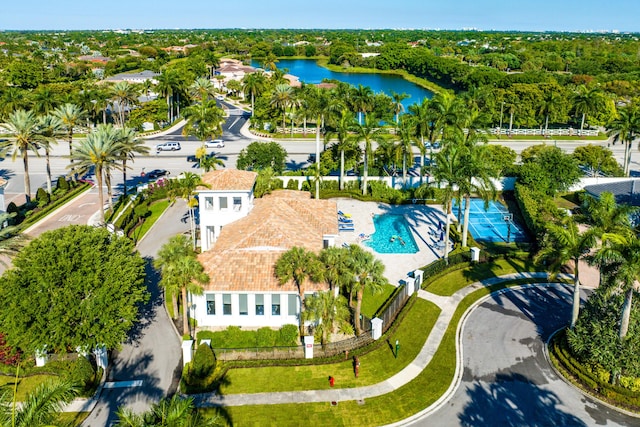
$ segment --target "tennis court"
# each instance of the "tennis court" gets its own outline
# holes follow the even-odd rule
[[[526,240],[526,236],[521,227],[513,222],[513,216],[500,202],[490,201],[486,210],[483,199],[470,199],[469,227],[469,231],[475,240],[479,241],[498,242],[517,242]],[[454,201],[454,212],[457,212],[458,202]],[[462,207],[464,210],[465,204],[463,199]]]

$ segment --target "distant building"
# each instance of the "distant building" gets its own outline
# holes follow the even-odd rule
[[[150,80],[153,84],[157,84],[158,82],[156,78],[161,74],[156,72],[146,70],[138,73],[122,73],[112,76],[108,77],[105,81],[115,83],[125,81],[132,83],[142,83],[147,80]]]
[[[111,59],[111,58],[99,55],[83,55],[78,57],[79,60],[84,61],[100,64],[105,64],[113,59]]]

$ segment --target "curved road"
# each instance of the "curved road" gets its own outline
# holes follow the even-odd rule
[[[466,320],[461,336],[463,368],[461,382],[449,400],[436,411],[410,425],[419,426],[640,426],[640,419],[624,415],[586,397],[555,374],[544,356],[544,343],[554,331],[569,323],[571,292],[567,285],[523,288],[493,295],[473,310]]]

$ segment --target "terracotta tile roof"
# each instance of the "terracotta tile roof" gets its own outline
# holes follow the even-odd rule
[[[246,171],[234,169],[222,169],[208,172],[203,175],[202,181],[210,186],[210,190],[222,191],[233,190],[248,191],[252,189],[257,177],[257,172]],[[205,188],[201,188],[201,190],[206,190]]]
[[[248,216],[224,227],[214,246],[208,251],[200,254],[198,258],[211,278],[210,284],[206,286],[207,290],[225,291],[274,292],[281,290],[297,290],[292,282],[280,287],[274,272],[275,263],[283,253],[292,247],[297,246],[318,253],[323,247],[323,235],[330,234],[337,235],[337,204],[330,200],[311,200],[309,193],[289,190],[281,190],[254,201],[254,207]],[[325,290],[327,285],[316,283],[305,283],[306,291]]]

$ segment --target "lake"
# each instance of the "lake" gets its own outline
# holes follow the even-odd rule
[[[364,86],[369,86],[375,93],[382,92],[391,96],[391,92],[408,94],[410,97],[402,101],[406,111],[409,105],[417,103],[421,103],[423,98],[425,97],[430,99],[434,94],[430,91],[404,79],[396,75],[368,73],[357,73],[335,72],[323,67],[319,66],[315,60],[295,59],[297,60],[280,60],[276,64],[279,69],[287,69],[288,73],[298,77],[301,82],[312,84],[320,83],[325,79],[338,80],[356,86],[360,84]],[[257,61],[252,61],[251,65],[255,67],[259,67],[262,65]]]

